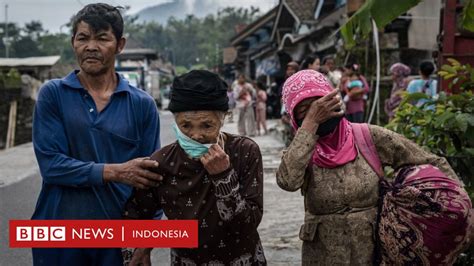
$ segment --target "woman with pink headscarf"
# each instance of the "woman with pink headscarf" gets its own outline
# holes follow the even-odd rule
[[[402,99],[401,96],[401,92],[407,89],[408,83],[407,77],[411,74],[411,68],[402,63],[394,63],[390,68],[390,73],[392,77],[393,83],[392,89],[390,94],[390,98],[385,101],[385,109],[390,121],[394,117],[395,113],[395,109],[399,106]]]
[[[429,253],[431,246],[421,248],[422,255],[414,252],[406,255],[408,249],[401,248],[399,244],[419,239],[421,233],[414,229],[411,235],[402,235],[396,230],[389,231],[390,228],[396,228],[404,222],[411,222],[412,213],[406,216],[408,220],[398,221],[398,215],[392,215],[393,220],[381,219],[380,226],[385,229],[376,234],[377,216],[377,209],[379,198],[380,171],[375,171],[368,162],[359,152],[359,143],[355,140],[354,130],[357,126],[344,118],[343,104],[338,92],[332,88],[327,79],[321,73],[311,70],[302,70],[287,79],[283,87],[283,101],[297,135],[283,155],[277,174],[277,183],[283,189],[289,191],[301,190],[305,198],[305,218],[299,236],[303,240],[302,253],[302,265],[371,265],[374,261],[375,237],[381,237],[385,248],[390,248],[397,262],[392,261],[387,257],[383,257],[385,264],[405,264],[418,265],[430,260],[425,253]],[[427,152],[414,143],[400,135],[378,126],[368,125],[368,134],[372,137],[381,165],[389,165],[395,169],[408,165],[412,166],[430,164],[438,176],[444,176],[454,184],[458,184],[458,178],[445,159]],[[449,197],[445,197],[446,202],[453,203],[450,207],[455,214],[470,208],[470,202],[467,194],[450,192]],[[426,199],[425,194],[416,194],[405,206],[418,210],[419,206],[414,204]],[[454,242],[449,242],[449,248],[444,247],[446,251],[460,250],[459,246],[467,237],[462,235]],[[441,185],[435,181],[430,188],[451,188],[451,182],[445,182]],[[451,252],[449,256],[445,254],[436,255],[437,259],[452,258],[458,253]],[[466,215],[458,215],[453,221],[466,222]],[[460,229],[459,234],[465,233],[467,229],[453,223],[455,228]],[[406,170],[400,177],[419,174]],[[400,199],[394,190],[391,198],[387,198],[395,201]],[[440,219],[451,219],[437,213]],[[384,208],[385,213],[394,214]],[[449,237],[454,240],[455,234]],[[431,244],[440,246],[438,242]],[[431,172],[427,176],[433,176]]]

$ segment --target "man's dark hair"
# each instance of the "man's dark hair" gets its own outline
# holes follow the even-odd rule
[[[89,24],[93,31],[96,32],[103,30],[107,30],[111,28],[115,36],[117,41],[121,39],[123,35],[124,23],[120,10],[123,7],[114,7],[104,3],[96,3],[87,5],[82,9],[74,16],[72,20],[73,32],[73,36],[75,36],[77,32],[78,23],[83,22]]]
[[[433,63],[429,61],[425,61],[421,63],[419,67],[420,68],[420,72],[425,76],[428,77],[434,72],[435,68]]]

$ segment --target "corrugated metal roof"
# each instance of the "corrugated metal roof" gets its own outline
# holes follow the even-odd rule
[[[60,58],[60,56],[43,56],[42,57],[38,57],[16,58],[0,58],[0,67],[8,67],[29,66],[52,66],[58,62]]]
[[[158,57],[157,51],[153,49],[143,48],[135,48],[131,49],[127,49],[123,50],[120,54],[117,55],[117,59],[121,60],[125,60],[129,59],[134,60],[141,60],[145,58],[152,59],[157,59]]]
[[[150,54],[155,55],[157,54],[156,50],[152,49],[144,48],[135,48],[127,49],[127,48],[123,50],[121,54],[125,55],[132,54]]]

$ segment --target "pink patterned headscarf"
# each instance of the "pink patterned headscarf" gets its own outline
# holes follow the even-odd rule
[[[351,123],[343,117],[334,132],[324,137],[320,137],[317,141],[311,162],[323,168],[334,168],[345,164],[355,159],[357,155]],[[317,71],[307,69],[297,72],[286,80],[283,86],[283,103],[290,117],[294,130],[298,128],[294,115],[294,111],[297,105],[302,101],[309,98],[320,97],[327,95],[334,90],[325,76]]]

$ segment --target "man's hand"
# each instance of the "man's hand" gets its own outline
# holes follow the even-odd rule
[[[137,188],[145,189],[158,186],[158,182],[163,180],[162,176],[152,171],[158,169],[159,163],[147,157],[143,158],[139,158],[131,160],[121,164],[105,164],[104,169],[103,177],[105,182],[118,182],[130,185]]]
[[[330,93],[312,102],[306,114],[301,127],[310,132],[316,132],[318,126],[329,119],[335,117],[342,116],[344,113],[344,105],[339,94],[339,90],[335,90]]]
[[[229,157],[225,152],[219,145],[215,144],[209,148],[208,153],[201,157],[200,159],[205,168],[210,175],[214,175],[219,174],[227,170],[230,166],[230,162]]]
[[[152,248],[137,248],[133,254],[132,260],[130,261],[129,266],[151,266],[151,257],[150,255]]]

